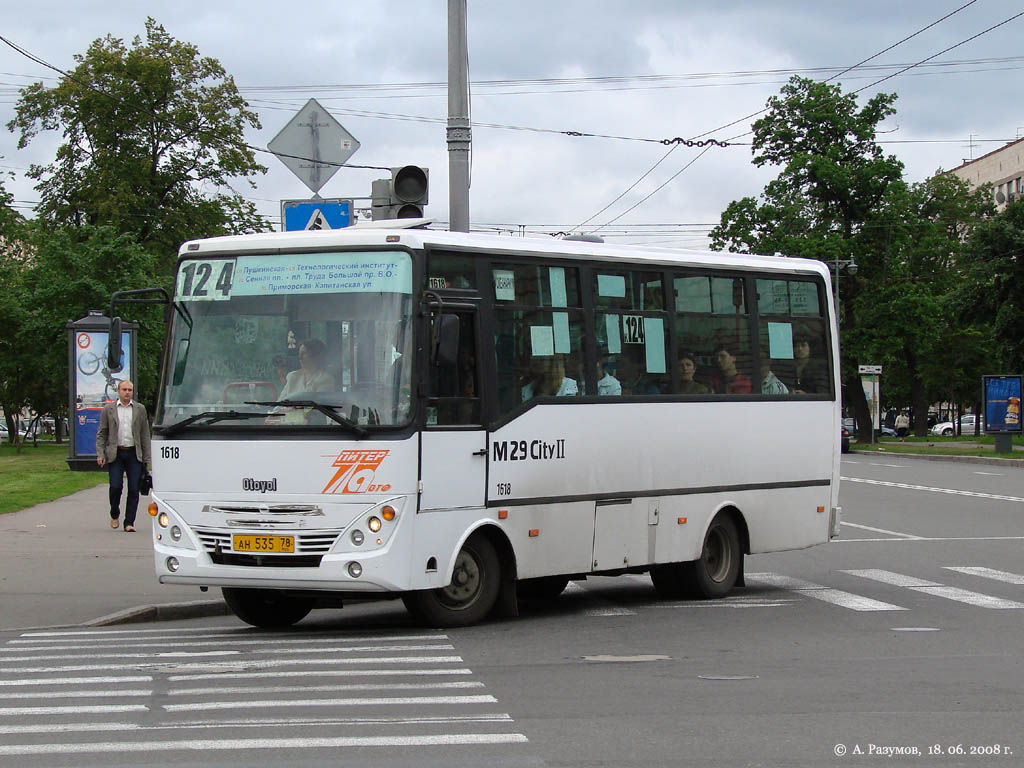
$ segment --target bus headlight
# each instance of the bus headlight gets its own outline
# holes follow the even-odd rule
[[[179,526],[175,525],[170,528],[170,535],[172,539],[176,542],[180,540],[182,536],[182,532]]]
[[[168,557],[165,561],[166,568],[172,573],[177,572],[180,566],[179,562],[177,558],[173,557]]]
[[[158,524],[163,528],[167,528],[170,524],[170,520],[169,515],[165,512],[161,512],[157,519]]]
[[[362,531],[358,529],[352,531],[351,536],[351,540],[354,545],[359,546],[363,544],[364,540],[364,535]]]
[[[380,531],[382,527],[382,523],[381,519],[375,516],[371,516],[367,521],[367,525],[371,532],[376,533]]]
[[[353,578],[358,579],[362,574],[363,570],[361,564],[353,561],[349,563],[347,568],[349,575]]]

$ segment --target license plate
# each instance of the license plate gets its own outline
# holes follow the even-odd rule
[[[277,553],[294,553],[295,549],[294,536],[272,536],[244,535],[234,534],[233,539],[233,551],[238,552]]]

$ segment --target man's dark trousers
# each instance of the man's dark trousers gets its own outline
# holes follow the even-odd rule
[[[135,447],[123,448],[118,447],[117,452],[117,458],[108,464],[110,512],[111,519],[117,520],[119,513],[119,509],[125,474],[128,479],[128,489],[125,504],[124,526],[134,526],[135,519],[140,495],[139,486],[143,465],[138,459]]]

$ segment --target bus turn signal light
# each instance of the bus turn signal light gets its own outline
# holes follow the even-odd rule
[[[396,515],[395,509],[389,505],[385,505],[381,510],[381,516],[385,520],[389,522],[394,520]]]
[[[508,510],[502,509],[498,511],[498,518],[499,520],[503,520],[507,519],[508,515]]]
[[[539,529],[530,529],[529,532],[529,537],[538,537],[539,535]]]
[[[682,525],[687,523],[687,518],[685,517],[678,517],[677,520],[677,524],[678,524]]]
[[[154,502],[151,501],[148,506],[148,511],[149,515],[155,517],[158,513],[158,505]]]

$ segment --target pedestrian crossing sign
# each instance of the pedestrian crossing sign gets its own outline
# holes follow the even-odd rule
[[[353,203],[352,199],[316,199],[312,200],[282,200],[282,231],[324,230],[345,228],[354,224]]]

